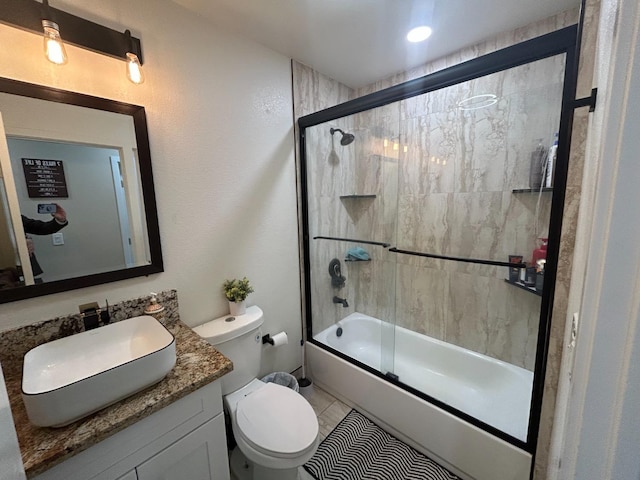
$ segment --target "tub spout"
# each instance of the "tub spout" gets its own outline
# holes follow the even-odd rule
[[[344,308],[347,308],[349,306],[347,300],[336,296],[333,297],[333,302],[334,304],[338,304],[338,303],[342,304]]]

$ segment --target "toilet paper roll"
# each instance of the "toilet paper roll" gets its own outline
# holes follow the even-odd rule
[[[273,341],[273,347],[277,347],[288,344],[288,338],[287,333],[283,331],[271,336],[271,338]]]

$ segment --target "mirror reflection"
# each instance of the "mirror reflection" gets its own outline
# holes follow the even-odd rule
[[[9,93],[0,89],[0,113],[4,128],[0,136],[0,163],[2,174],[0,193],[0,301],[23,298],[162,271],[162,266],[145,122],[143,108],[77,95],[78,104],[72,104],[75,94],[65,92],[65,103],[56,98],[48,100]],[[39,97],[44,89],[34,86],[33,94]],[[81,105],[95,100],[97,109]],[[141,137],[143,141],[144,159],[138,144]],[[20,289],[30,292],[16,294]],[[0,79],[0,87],[7,81]],[[120,113],[122,109],[133,112]]]

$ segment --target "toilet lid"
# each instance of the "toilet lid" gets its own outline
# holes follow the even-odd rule
[[[244,439],[254,447],[275,456],[284,456],[296,454],[305,450],[315,443],[318,433],[318,424],[316,416],[311,406],[300,394],[286,387],[272,383],[268,383],[263,387],[258,389],[239,401],[237,405],[236,416],[237,425]]]

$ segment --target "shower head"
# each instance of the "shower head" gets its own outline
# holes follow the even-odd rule
[[[340,141],[341,145],[345,146],[350,144],[353,142],[355,138],[353,134],[347,133],[340,129],[336,129],[332,128],[330,130],[331,135],[333,136],[335,132],[339,132],[343,135]]]

